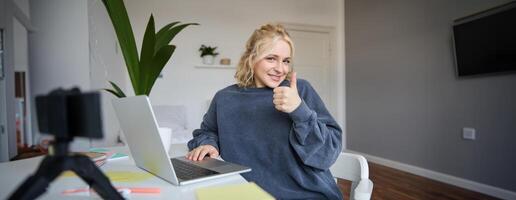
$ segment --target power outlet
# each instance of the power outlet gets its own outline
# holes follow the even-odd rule
[[[475,140],[476,138],[476,130],[474,128],[464,127],[462,133],[462,135],[463,139],[470,140]]]

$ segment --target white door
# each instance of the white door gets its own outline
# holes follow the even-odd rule
[[[327,108],[334,117],[337,115],[336,104],[336,91],[334,73],[335,69],[332,60],[332,45],[334,40],[332,37],[332,28],[317,27],[300,25],[288,25],[287,23],[286,27],[294,43],[294,49],[295,47],[293,63],[294,69],[297,73],[299,78],[307,80],[312,85],[324,102]]]

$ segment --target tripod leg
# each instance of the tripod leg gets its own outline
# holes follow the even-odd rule
[[[45,193],[50,182],[43,178],[36,175],[32,175],[23,182],[18,188],[9,198],[9,200],[20,200],[31,199],[35,199],[41,195],[41,194]]]
[[[64,166],[57,157],[50,157],[48,156],[44,158],[35,174],[32,175],[23,182],[18,188],[9,198],[9,200],[16,200],[35,199],[41,195],[41,194],[45,193],[50,183],[64,170]]]
[[[78,155],[72,157],[72,163],[71,169],[87,183],[104,199],[125,199],[118,192],[111,184],[109,180],[97,167],[88,157]]]

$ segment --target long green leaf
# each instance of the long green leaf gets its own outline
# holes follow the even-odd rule
[[[136,93],[137,89],[138,91],[137,84],[139,77],[139,65],[138,54],[131,25],[129,19],[123,0],[102,0],[103,4],[104,4],[109,15],[116,33],[120,46],[133,87]]]
[[[157,50],[169,44],[172,39],[182,30],[188,26],[193,25],[200,25],[196,23],[186,23],[188,24],[184,24],[176,26],[167,31],[163,35],[163,36],[157,38],[156,41],[155,49]]]
[[[169,44],[178,33],[188,26],[193,25],[199,25],[196,23],[189,23],[176,26],[180,22],[173,22],[168,24],[155,33],[155,24],[153,14],[150,18],[144,35],[140,58],[137,51],[134,36],[127,12],[123,0],[102,0],[103,3],[113,24],[119,42],[134,91],[136,95],[144,94],[149,95],[153,85],[166,64],[171,57],[176,47]],[[119,97],[125,97],[123,91],[115,84],[110,82],[114,89],[104,89],[107,91]]]
[[[147,25],[142,44],[142,46],[139,69],[140,77],[139,85],[139,89],[136,93],[136,95],[141,95],[145,93],[146,88],[145,83],[147,83],[149,78],[149,74],[148,72],[154,55],[155,35],[155,25],[153,15],[151,14]]]
[[[115,91],[111,89],[105,88],[102,90],[109,92],[115,96],[119,98],[122,98],[126,96],[123,96]]]
[[[146,84],[146,95],[149,95],[156,80],[175,50],[176,46],[172,45],[167,45],[158,50],[153,58],[149,73],[150,78]]]
[[[116,92],[116,93],[120,95],[119,97],[126,97],[125,93],[120,89],[120,87],[113,82],[111,81],[109,81],[109,82],[115,90]]]
[[[156,34],[156,38],[159,38],[163,36],[170,28],[179,23],[179,21],[175,22],[173,22],[168,24],[160,29]]]

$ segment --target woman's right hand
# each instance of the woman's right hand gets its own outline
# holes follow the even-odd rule
[[[199,161],[203,160],[204,157],[208,155],[212,158],[215,158],[219,156],[219,152],[218,151],[214,146],[210,145],[201,145],[189,152],[186,156],[187,159],[195,161]]]

